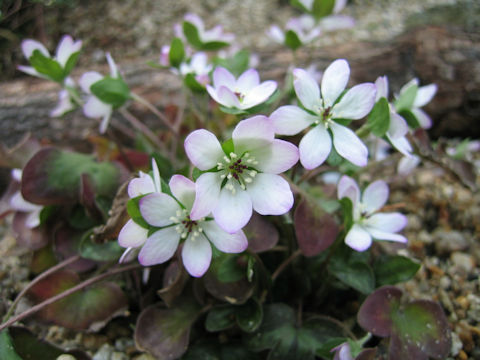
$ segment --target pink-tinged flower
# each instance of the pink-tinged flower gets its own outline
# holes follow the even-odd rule
[[[213,86],[207,84],[206,88],[211,97],[217,102],[225,107],[243,110],[251,108],[264,102],[273,94],[277,87],[277,83],[271,80],[260,83],[259,73],[254,69],[250,69],[246,71],[237,79],[226,69],[222,67],[217,67],[213,74]]]
[[[353,225],[348,232],[345,239],[345,243],[356,251],[364,251],[370,247],[372,242],[372,238],[379,240],[385,240],[406,243],[407,239],[402,235],[396,233],[401,230],[407,225],[407,219],[402,213],[377,213],[378,210],[384,206],[388,198],[389,192],[388,186],[383,180],[378,180],[372,183],[366,188],[362,195],[356,182],[345,174],[339,181],[337,189],[338,199],[347,198],[351,200],[353,207]]]
[[[315,19],[309,15],[303,15],[299,17],[292,18],[286,23],[285,28],[285,32],[289,31],[293,31],[295,33],[302,44],[306,44],[312,41],[321,35],[322,30],[316,23]],[[276,25],[272,25],[267,32],[267,35],[275,41],[281,44],[285,44],[285,33]]]
[[[70,35],[64,35],[57,46],[55,57],[52,59],[55,61],[65,70],[67,63],[71,56],[79,52],[82,45],[82,40],[74,41]],[[25,39],[21,45],[22,51],[26,59],[30,59],[36,49],[41,52],[40,53],[46,57],[51,58],[51,55],[44,45],[37,41],[30,39]],[[18,69],[31,75],[45,78],[49,78],[45,74],[39,73],[34,67],[26,66],[18,66]]]
[[[161,193],[161,182],[158,167],[154,159],[152,159],[153,178],[148,174],[139,171],[139,177],[133,179],[129,182],[127,190],[128,196],[132,199],[144,195],[155,193]],[[148,229],[136,223],[136,222],[130,218],[121,230],[118,237],[118,242],[120,246],[127,248],[119,262],[123,261],[133,249],[141,247],[145,242],[148,236]]]
[[[213,28],[209,30],[206,30],[202,19],[198,15],[191,13],[189,13],[184,16],[184,21],[188,22],[194,25],[197,29],[200,40],[202,43],[215,42],[222,42],[229,43],[233,42],[235,38],[234,34],[228,33],[224,33],[222,25],[218,25]]]
[[[180,74],[184,76],[188,74],[192,74],[195,76],[195,80],[200,84],[206,86],[210,81],[209,74],[212,69],[212,65],[208,63],[208,57],[206,53],[202,52],[199,52],[194,54],[188,62],[184,62],[180,64]]]
[[[312,169],[320,165],[326,160],[332,149],[332,145],[341,156],[358,166],[363,166],[367,165],[368,152],[367,148],[354,132],[336,121],[338,119],[358,120],[367,115],[375,104],[376,89],[373,83],[365,83],[355,86],[342,95],[346,87],[350,73],[350,69],[346,60],[338,59],[328,66],[323,75],[320,89],[316,81],[303,69],[293,69],[295,93],[305,109],[292,105],[282,106],[270,115],[274,124],[276,133],[282,135],[295,135],[306,129],[310,128],[299,144],[300,161],[306,169]]]
[[[83,107],[84,115],[90,118],[96,118],[94,119],[102,118],[99,131],[101,133],[105,133],[113,110],[113,105],[104,102],[96,96],[90,90],[91,86],[105,78],[103,75],[95,71],[90,71],[83,74],[79,80],[79,84],[83,91],[89,95]],[[117,67],[113,59],[108,52],[106,56],[110,69],[110,78],[119,78]]]
[[[417,88],[415,96],[412,103],[410,101],[406,108],[405,107],[396,109],[399,111],[404,110],[410,110],[414,115],[422,128],[427,129],[432,126],[432,121],[429,115],[424,112],[421,108],[430,102],[436,93],[437,91],[437,84],[431,84],[424,86],[419,86],[419,82],[417,78],[414,78],[402,87],[399,94],[398,93],[397,98],[396,105],[399,101],[407,92],[411,92],[413,87]]]
[[[58,102],[55,108],[50,111],[50,117],[60,117],[76,108],[76,104],[72,99],[68,90],[62,89],[58,95]],[[75,88],[76,85],[72,78],[68,77],[65,80],[65,86],[72,88]]]
[[[385,135],[392,145],[395,148],[405,156],[411,156],[412,148],[406,137],[409,130],[407,123],[403,117],[396,113],[395,108],[392,104],[389,103],[390,119],[390,123],[389,128]],[[388,86],[388,78],[385,76],[381,76],[376,79],[375,84],[377,89],[376,102],[382,98],[386,98],[388,102],[389,87]]]
[[[43,206],[31,203],[25,200],[22,195],[20,190],[17,190],[10,199],[10,207],[16,211],[28,213],[25,222],[25,226],[31,229],[37,227],[40,223],[40,214],[43,208]],[[22,170],[18,169],[13,169],[11,175],[14,180],[19,183],[21,182],[22,174]]]
[[[232,234],[228,233],[220,228],[212,219],[204,218],[193,220],[191,216],[191,211],[195,197],[195,183],[181,175],[174,175],[170,180],[169,184],[173,197],[164,193],[153,193],[141,198],[139,205],[142,216],[149,225],[160,228],[148,237],[140,252],[138,257],[141,264],[148,266],[166,262],[173,256],[181,240],[184,240],[182,252],[182,260],[185,267],[192,276],[200,277],[207,271],[211,261],[212,253],[211,242],[220,251],[228,253],[238,253],[243,251],[248,247],[248,242],[244,233],[240,230]]]
[[[331,352],[335,352],[334,359],[332,360],[354,360],[354,359],[351,353],[350,346],[347,341],[345,342],[336,347],[331,350]]]
[[[414,155],[408,157],[406,156],[402,157],[399,161],[397,165],[397,173],[400,175],[405,176],[409,174],[420,164],[421,160],[418,156]]]
[[[205,172],[196,180],[196,195],[191,214],[191,220],[197,220],[206,216],[211,213],[221,228],[230,233],[234,233],[246,225],[252,214],[252,209],[263,215],[280,215],[289,211],[293,204],[293,195],[288,182],[279,175],[293,166],[298,160],[298,149],[291,143],[274,138],[274,128],[272,123],[266,116],[255,116],[240,122],[234,130],[232,136],[233,147],[229,153],[225,153],[215,135],[203,129],[192,132],[185,140],[185,149],[190,161],[199,169]]]

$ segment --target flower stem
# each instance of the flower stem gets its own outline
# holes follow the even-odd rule
[[[117,274],[135,269],[141,267],[139,263],[113,269],[107,272],[93,277],[84,281],[73,287],[68,289],[63,292],[52,297],[34,306],[22,313],[16,316],[11,318],[7,321],[0,325],[0,331],[8,327],[18,321],[22,320],[27,317],[41,310],[45,307],[74,293],[90,285],[103,279]]]
[[[33,280],[19,293],[15,299],[4,317],[3,321],[7,321],[10,317],[21,299],[25,294],[29,290],[36,284],[41,280],[54,273],[60,269],[80,259],[80,255],[76,255],[69,258],[50,268],[44,272],[39,275]]]
[[[272,281],[274,281],[287,266],[300,255],[301,255],[301,251],[302,250],[298,249],[290,255],[286,260],[282,262],[272,275]]]
[[[132,98],[136,101],[143,105],[159,118],[165,126],[169,128],[177,137],[179,133],[177,129],[172,125],[167,117],[162,113],[152,104],[142,97],[134,93],[131,93]]]
[[[371,131],[368,123],[364,123],[360,128],[356,130],[355,134],[360,138],[363,138],[369,135]]]

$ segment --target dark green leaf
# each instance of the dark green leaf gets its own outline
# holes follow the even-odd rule
[[[167,179],[174,175],[175,174],[175,170],[170,160],[162,154],[158,152],[154,152],[151,156],[154,158],[159,170],[162,179]],[[152,180],[153,178],[153,172],[152,175]],[[162,190],[163,192],[163,187]]]
[[[75,205],[72,209],[69,215],[68,220],[68,224],[75,229],[80,230],[86,230],[98,224],[86,214],[85,208],[79,205]]]
[[[205,323],[205,327],[207,331],[212,332],[216,332],[224,330],[229,328],[235,325],[235,314],[236,308],[231,305],[221,305],[212,308],[209,312],[206,319]]]
[[[375,275],[377,283],[377,286],[391,285],[409,280],[414,276],[420,267],[420,264],[406,257],[397,255],[395,256],[387,256],[380,258],[375,262],[374,267]]]
[[[290,4],[295,7],[305,12],[310,13],[310,9],[308,9],[298,0],[290,0]]]
[[[0,332],[0,359],[5,360],[22,360],[22,359],[16,352],[13,345],[12,340],[8,331],[8,329],[5,329]]]
[[[96,82],[90,87],[90,91],[99,99],[103,102],[110,105],[114,108],[118,108],[124,104],[130,97],[130,91],[126,83],[120,78],[114,78],[107,76],[102,79]]]
[[[370,294],[375,288],[375,279],[373,271],[369,265],[365,263],[361,262],[354,262],[346,264],[336,263],[332,261],[330,264],[329,268],[332,274],[336,276],[339,280],[364,294]]]
[[[51,79],[52,80],[60,83],[64,80],[65,76],[64,71],[60,64],[56,61],[51,58],[44,55],[38,50],[34,50],[32,55],[29,59],[30,63],[35,70]]]
[[[205,92],[205,87],[197,81],[194,74],[190,73],[189,73],[185,75],[184,80],[185,85],[189,88],[194,92],[202,93]]]
[[[413,129],[417,129],[421,127],[421,126],[417,118],[414,114],[414,113],[407,109],[406,109],[399,111],[398,114],[403,117],[406,121],[409,127]]]
[[[403,110],[410,110],[413,106],[418,90],[418,86],[414,84],[413,84],[407,88],[394,103],[395,104],[395,108],[399,113]]]
[[[314,0],[312,7],[312,14],[316,19],[320,19],[321,18],[329,15],[332,14],[335,3],[335,0]]]
[[[193,167],[192,175],[193,181],[196,181],[200,175],[204,174],[202,173],[204,172],[199,169],[195,167],[194,169]]]
[[[93,243],[90,236],[92,232],[88,232],[83,238],[80,244],[79,249],[80,255],[84,258],[99,261],[115,261],[120,258],[125,249],[119,246],[117,241],[108,241],[104,243]]]
[[[59,207],[54,206],[50,205],[52,206],[44,206],[40,213],[40,223],[43,225],[47,222],[49,218],[57,212],[58,208]]]
[[[212,264],[212,269],[216,274],[219,281],[224,283],[233,282],[237,281],[245,277],[245,270],[238,266],[237,260],[240,257],[236,254],[224,254],[222,253],[219,257],[215,258]]]
[[[185,52],[183,42],[181,39],[176,37],[177,38],[172,39],[170,47],[169,56],[169,61],[171,66],[178,68],[184,59],[185,57]]]
[[[258,301],[253,299],[249,299],[246,303],[240,306],[236,310],[236,321],[239,327],[245,332],[249,333],[254,331],[258,329],[262,322],[263,318],[263,310],[262,306]]]
[[[200,46],[199,50],[208,51],[214,51],[218,50],[227,46],[229,46],[229,44],[228,42],[218,41],[208,41],[210,42],[205,42]]]
[[[375,136],[379,137],[383,137],[389,129],[390,123],[390,111],[388,102],[386,98],[382,97],[375,105],[372,110],[368,116],[367,124],[368,124],[370,130]]]
[[[215,58],[214,62],[217,66],[221,66],[225,68],[230,71],[233,75],[237,77],[239,76],[248,69],[249,65],[250,58],[250,54],[248,50],[240,50],[232,57],[227,59],[219,58]]]
[[[183,32],[188,42],[194,47],[198,49],[202,48],[202,42],[199,36],[198,31],[195,25],[187,21],[184,21],[182,25],[183,29]]]
[[[302,43],[297,34],[292,30],[287,30],[285,34],[285,45],[294,50],[298,49],[301,45],[302,47]]]
[[[231,138],[222,143],[222,149],[227,156],[230,156],[230,153],[234,152],[234,146],[233,139]]]
[[[149,227],[148,223],[144,220],[139,208],[139,202],[143,195],[138,197],[134,198],[128,200],[127,205],[127,211],[132,220],[139,225],[147,229],[149,228]]]
[[[66,63],[64,69],[64,76],[67,77],[73,69],[76,64],[80,52],[76,52],[72,54],[71,54]]]
[[[345,226],[345,230],[347,231],[352,227],[353,223],[353,206],[352,202],[349,198],[345,197],[339,200],[339,201],[341,205],[342,209],[343,222]]]

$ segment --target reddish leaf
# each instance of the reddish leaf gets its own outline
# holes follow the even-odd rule
[[[338,234],[339,228],[333,217],[329,214],[323,211],[318,207],[312,204],[305,199],[302,199],[295,211],[294,216],[295,230],[298,243],[302,253],[306,256],[315,256],[329,247],[335,240]]]
[[[110,282],[102,282],[76,292],[56,302],[45,307],[38,313],[38,317],[43,320],[49,322],[72,329],[86,329],[96,327],[97,323],[102,323],[108,320],[127,305],[126,297],[118,285]],[[61,270],[47,277],[32,287],[28,294],[38,303],[54,296],[80,283],[78,275],[72,271],[66,270]]]
[[[274,247],[278,243],[279,237],[278,231],[274,225],[263,216],[256,213],[254,213],[251,218],[249,222],[244,229],[243,229],[249,241],[249,249],[256,253],[267,251]]]
[[[17,244],[32,250],[36,250],[42,248],[47,244],[49,239],[48,235],[43,227],[30,228],[25,225],[29,213],[16,212],[14,216],[12,224],[12,228],[16,235]]]
[[[208,292],[216,298],[223,301],[226,301],[232,304],[242,304],[246,302],[250,298],[253,293],[254,287],[254,282],[248,282],[246,278],[243,278],[237,281],[227,282],[221,282],[211,270],[203,278],[205,287]]]
[[[191,325],[196,319],[200,312],[198,306],[192,302],[181,301],[175,307],[168,309],[159,308],[156,304],[145,309],[139,316],[137,321],[134,335],[136,344],[140,350],[150,352],[157,360],[170,360],[177,359],[186,352],[188,345]]]
[[[172,261],[165,270],[163,278],[163,288],[156,292],[169,307],[173,305],[175,300],[181,293],[183,289],[185,284],[189,277],[181,264],[177,261]]]
[[[65,259],[72,256],[77,255],[80,243],[82,239],[82,233],[76,232],[72,229],[66,226],[61,226],[55,230],[54,235],[54,250],[58,258]],[[84,272],[90,270],[95,267],[95,262],[91,260],[82,258],[72,263],[67,268],[76,272]]]
[[[386,337],[391,335],[393,323],[391,317],[392,311],[399,306],[399,302],[402,295],[402,291],[392,286],[384,286],[369,295],[360,308],[357,317],[358,322],[363,328],[377,336]]]

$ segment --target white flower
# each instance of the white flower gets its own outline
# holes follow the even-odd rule
[[[402,235],[396,234],[406,226],[407,222],[407,218],[401,213],[377,213],[378,210],[384,206],[388,198],[389,192],[388,186],[384,181],[380,180],[371,183],[364,191],[362,195],[356,182],[345,174],[339,181],[337,189],[338,199],[347,198],[351,200],[353,207],[353,225],[346,235],[345,243],[356,251],[364,251],[370,247],[372,243],[372,238],[379,240],[385,240],[406,243],[407,239]]]
[[[180,74],[184,76],[188,74],[193,74],[197,82],[205,86],[210,81],[209,74],[212,69],[212,65],[208,63],[208,58],[206,53],[202,52],[194,53],[189,62],[184,62],[180,64]]]
[[[346,60],[341,59],[333,62],[325,71],[323,75],[320,89],[316,81],[303,69],[294,69],[294,87],[297,96],[306,110],[296,106],[289,105],[281,107],[269,116],[273,121],[276,133],[282,135],[295,135],[307,128],[311,128],[302,139],[299,144],[300,160],[305,169],[312,169],[320,165],[326,160],[332,149],[332,141],[337,153],[357,166],[366,166],[368,156],[368,149],[353,131],[335,121],[337,119],[359,120],[370,112],[375,102],[376,89],[374,84],[366,83],[355,86],[341,96],[346,87],[349,77],[350,69]]]
[[[16,211],[28,213],[25,222],[25,226],[29,228],[37,227],[40,223],[40,214],[43,208],[43,206],[31,203],[25,200],[22,195],[20,190],[17,190],[10,199],[10,206]],[[18,169],[12,169],[12,178],[16,181],[20,183],[22,176],[22,170]]]
[[[230,153],[225,153],[214,134],[202,129],[193,132],[185,139],[185,149],[190,161],[199,169],[205,172],[196,180],[196,196],[191,215],[191,220],[197,220],[211,213],[221,228],[230,233],[234,233],[246,225],[252,214],[252,209],[263,215],[280,215],[289,211],[293,204],[293,196],[288,182],[279,175],[293,166],[298,160],[298,149],[290,143],[282,140],[274,139],[273,124],[266,116],[255,116],[240,122],[234,130],[232,136],[233,147]]]
[[[194,25],[197,29],[200,40],[202,43],[215,42],[222,42],[229,43],[235,40],[235,36],[232,34],[223,32],[223,27],[220,25],[218,25],[213,28],[209,30],[206,30],[202,19],[198,15],[191,13],[189,13],[184,16],[184,21],[188,22]]]
[[[315,20],[312,16],[308,15],[303,15],[299,17],[292,18],[286,23],[285,28],[285,32],[289,31],[293,31],[295,33],[302,44],[306,44],[312,41],[319,36],[322,32],[320,26],[317,26]],[[275,41],[281,44],[285,44],[285,33],[276,25],[272,25],[267,32],[267,35],[271,37]]]
[[[254,69],[250,69],[246,71],[237,79],[226,69],[222,67],[217,67],[213,74],[213,86],[207,84],[206,88],[211,97],[217,102],[225,107],[243,110],[251,108],[264,102],[273,94],[277,87],[277,83],[271,80],[260,83],[259,73]]]

